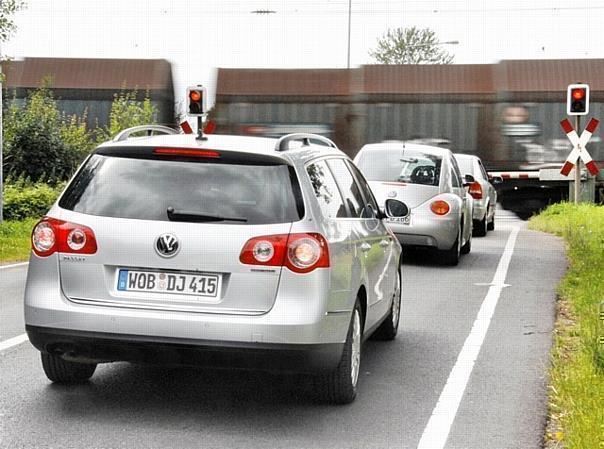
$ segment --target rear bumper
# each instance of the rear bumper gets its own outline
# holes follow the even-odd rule
[[[332,310],[320,277],[328,279],[331,274],[317,272],[315,277],[302,277],[287,273],[283,273],[278,296],[271,310],[263,314],[255,315],[211,313],[194,313],[183,311],[159,310],[78,303],[68,300],[60,287],[58,262],[54,255],[44,259],[31,257],[24,301],[25,324],[30,329],[45,329],[44,335],[92,336],[87,342],[88,353],[99,339],[94,336],[102,336],[103,342],[111,339],[123,342],[145,343],[143,353],[154,353],[159,357],[161,351],[152,351],[153,344],[166,342],[187,346],[212,348],[212,354],[219,348],[242,348],[246,351],[269,349],[270,355],[283,349],[294,350],[293,354],[302,354],[307,349],[314,353],[322,347],[332,346],[338,348],[345,342],[350,322],[352,305],[335,302]],[[115,349],[108,360],[129,360],[131,352]],[[294,359],[303,361],[305,356],[296,355]],[[111,348],[123,346],[111,344]],[[52,343],[52,338],[46,343]]]
[[[256,343],[236,343],[225,341],[214,341],[135,335],[127,335],[27,326],[26,330],[30,341],[40,351],[58,355],[68,360],[100,363],[104,362],[121,361],[167,365],[199,366],[219,368],[252,369],[279,372],[318,372],[337,368],[345,344],[342,343],[304,345]]]
[[[433,214],[417,213],[412,212],[410,225],[386,223],[403,246],[422,246],[433,247],[442,250],[450,249],[457,238],[458,230],[459,217],[453,214],[449,214],[444,217],[438,217]]]

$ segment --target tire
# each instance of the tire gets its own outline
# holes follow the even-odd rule
[[[389,313],[385,319],[376,330],[372,337],[373,339],[385,341],[395,340],[397,334],[400,318],[400,311],[402,287],[402,282],[401,269],[400,264],[397,273],[397,283],[394,294]]]
[[[478,220],[474,221],[474,224],[473,233],[475,236],[482,237],[487,235],[487,231],[488,227],[487,220],[488,212],[486,212],[485,215],[482,220],[478,221]]]
[[[460,250],[460,254],[466,254],[470,253],[472,244],[472,232],[470,232],[469,235],[467,242],[462,246]]]
[[[323,401],[333,404],[347,404],[352,402],[356,398],[358,380],[360,369],[360,365],[363,319],[362,312],[358,298],[352,314],[352,315],[347,337],[341,359],[337,368],[331,372],[317,376],[317,381],[316,386]]]
[[[41,353],[41,358],[43,369],[48,379],[56,383],[81,383],[86,381],[91,378],[95,371],[97,364],[89,364],[67,361],[57,356],[46,353]]]
[[[488,231],[493,231],[495,228],[495,217],[494,214],[492,220],[488,223],[487,228]]]
[[[453,266],[458,265],[460,257],[461,251],[460,243],[461,237],[461,228],[458,232],[458,236],[450,249],[446,250],[439,251],[442,261],[444,265]]]

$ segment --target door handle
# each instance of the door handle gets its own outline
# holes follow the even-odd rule
[[[371,245],[367,243],[362,243],[360,246],[361,251],[366,252],[370,250],[371,249]]]
[[[379,245],[384,248],[388,246],[390,244],[390,240],[384,240],[386,239],[379,241]]]

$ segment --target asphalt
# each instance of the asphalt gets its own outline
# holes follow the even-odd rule
[[[432,255],[419,251],[405,257],[401,332],[394,342],[367,341],[363,349],[359,397],[349,406],[329,406],[316,402],[309,379],[250,372],[207,371],[139,366],[121,363],[100,366],[90,383],[67,387],[50,384],[42,372],[37,351],[27,342],[0,352],[0,448],[416,448],[489,288],[512,226],[521,226],[503,290],[447,439],[446,448],[483,449],[540,448],[546,410],[547,365],[555,311],[555,286],[566,268],[563,244],[558,238],[526,230],[525,224],[504,211],[498,215],[497,229],[486,237],[473,239],[473,250],[455,267],[442,267]],[[0,270],[0,342],[24,332],[21,314],[23,284],[27,266]]]

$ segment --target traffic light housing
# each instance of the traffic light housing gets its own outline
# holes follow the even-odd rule
[[[206,91],[204,87],[200,86],[187,87],[187,115],[192,116],[203,116],[206,112]]]
[[[589,111],[589,85],[585,84],[572,84],[568,86],[567,93],[567,115],[587,115]]]

